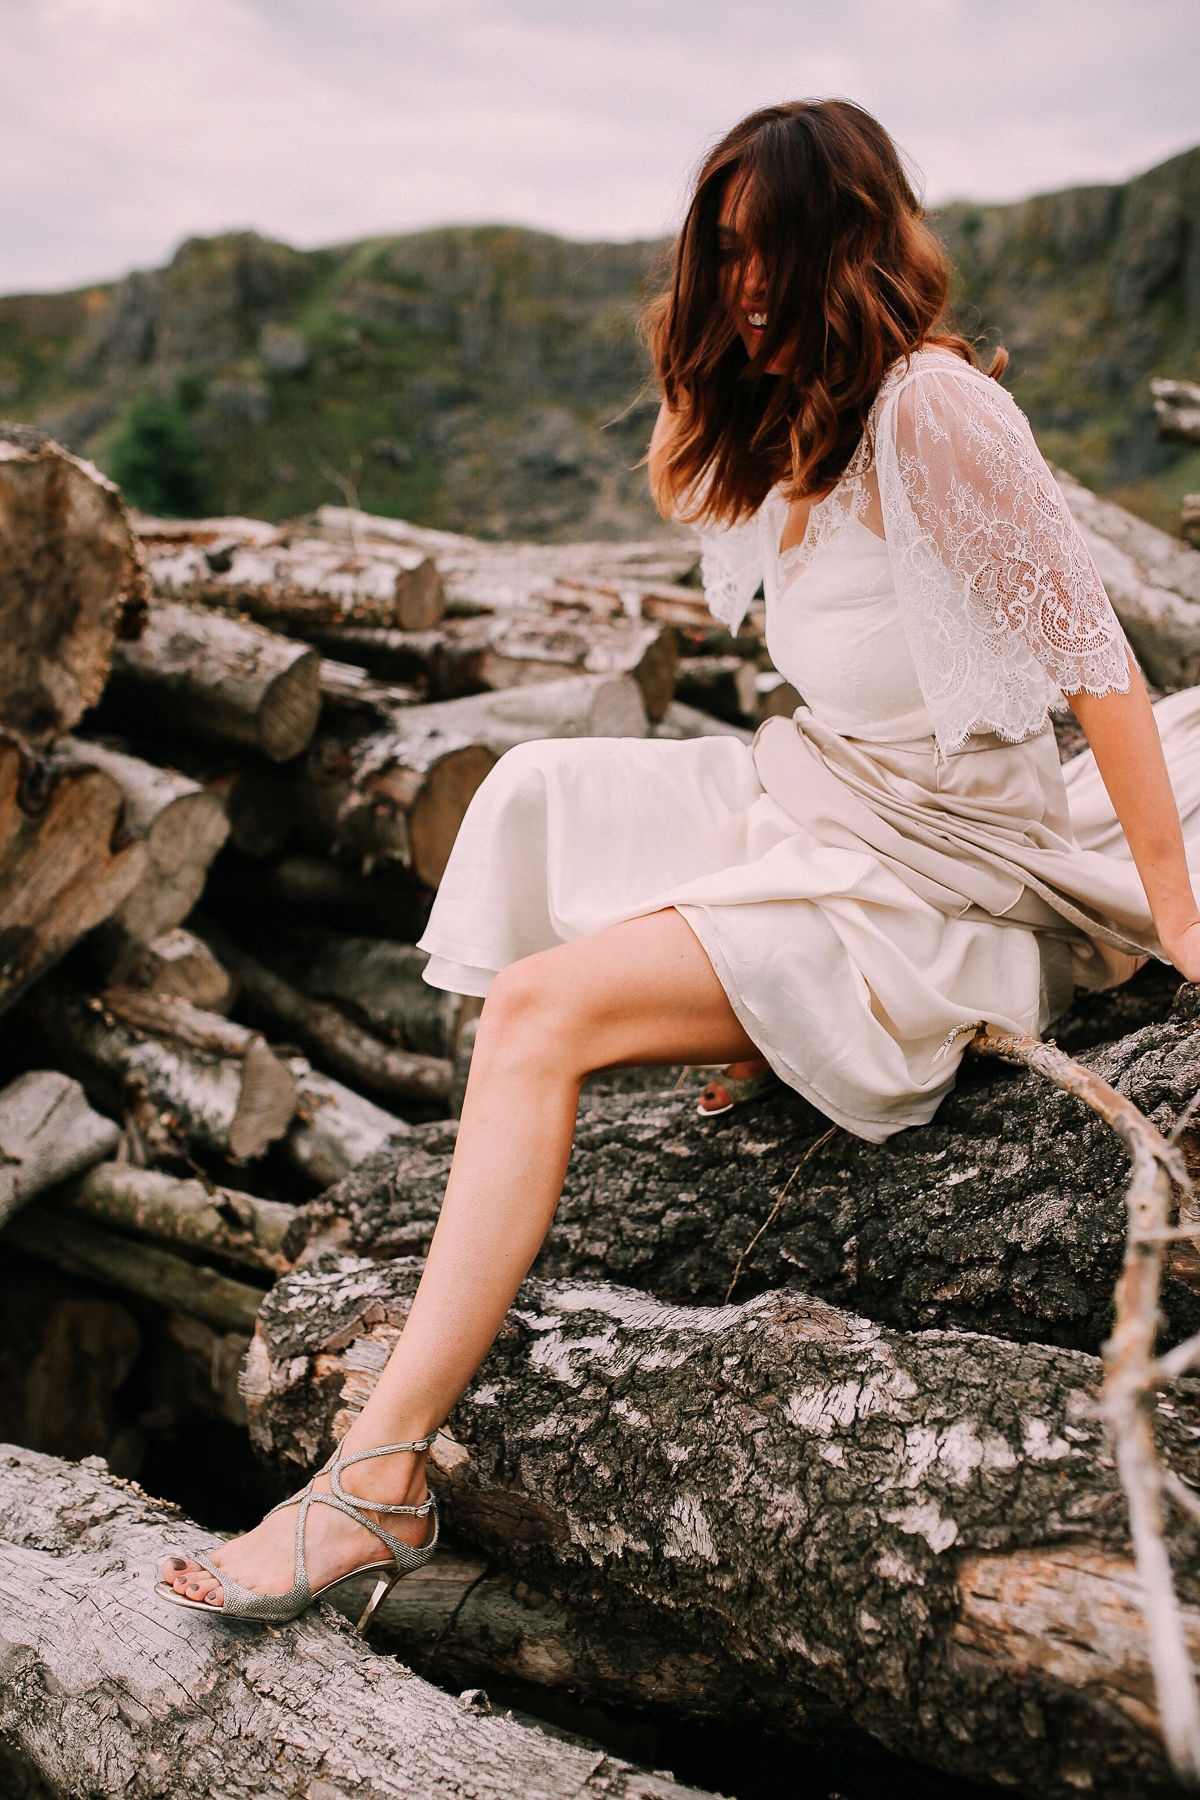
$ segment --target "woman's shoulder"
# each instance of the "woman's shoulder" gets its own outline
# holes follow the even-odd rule
[[[991,388],[1001,393],[1006,392],[973,363],[944,346],[928,345],[911,352],[893,362],[886,371],[876,399],[876,407],[881,408],[907,390],[940,391],[952,400],[956,391]]]

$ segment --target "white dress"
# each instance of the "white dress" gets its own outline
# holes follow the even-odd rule
[[[1068,1004],[1076,983],[1099,987],[1127,977],[1147,954],[1161,954],[1143,892],[1089,752],[1061,771],[1047,709],[1063,704],[1060,688],[1127,689],[1126,643],[1077,531],[1016,407],[1002,389],[945,352],[925,351],[891,372],[876,403],[863,449],[834,493],[813,507],[802,547],[778,553],[788,503],[773,494],[753,521],[705,540],[705,584],[712,611],[735,629],[762,578],[772,661],[805,698],[794,719],[769,720],[750,747],[728,736],[677,742],[617,739],[545,740],[510,750],[476,793],[460,830],[421,945],[430,953],[426,981],[479,996],[511,961],[642,914],[674,906],[699,938],[741,1024],[777,1073],[839,1125],[873,1142],[930,1118],[952,1082],[973,1022],[1036,1035]],[[1200,694],[1191,689],[1158,707],[1190,841],[1200,830]]]

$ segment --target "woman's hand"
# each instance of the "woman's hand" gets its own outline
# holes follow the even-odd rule
[[[1200,983],[1200,916],[1176,934],[1169,934],[1160,930],[1160,939],[1167,954],[1176,968],[1189,982]]]

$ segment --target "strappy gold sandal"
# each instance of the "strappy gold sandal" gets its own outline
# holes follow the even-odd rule
[[[432,1495],[418,1505],[358,1502],[344,1491],[340,1479],[341,1471],[357,1462],[401,1452],[420,1452],[431,1446],[436,1432],[422,1439],[361,1451],[344,1457],[337,1453],[319,1474],[329,1474],[332,1493],[314,1493],[315,1475],[301,1492],[271,1509],[272,1513],[294,1505],[299,1507],[296,1529],[296,1576],[291,1590],[279,1595],[260,1594],[241,1585],[200,1551],[192,1559],[216,1578],[223,1591],[223,1604],[217,1606],[179,1594],[165,1581],[157,1582],[154,1593],[176,1605],[234,1619],[271,1623],[287,1623],[334,1589],[365,1574],[377,1574],[376,1586],[356,1629],[364,1637],[380,1605],[401,1577],[427,1564],[438,1542],[437,1505]],[[308,1511],[313,1504],[324,1504],[342,1511],[381,1540],[391,1557],[367,1563],[313,1591],[308,1583],[303,1535]],[[408,1545],[370,1518],[361,1508],[368,1503],[373,1512],[432,1518],[432,1534],[421,1547]]]

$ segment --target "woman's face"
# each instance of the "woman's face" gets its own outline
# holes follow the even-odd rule
[[[766,273],[759,252],[753,248],[747,256],[742,223],[747,212],[744,187],[734,175],[727,183],[718,218],[718,240],[725,281],[725,304],[750,356],[756,355],[768,322]],[[780,353],[767,366],[767,374],[784,373],[787,360],[786,353]]]

